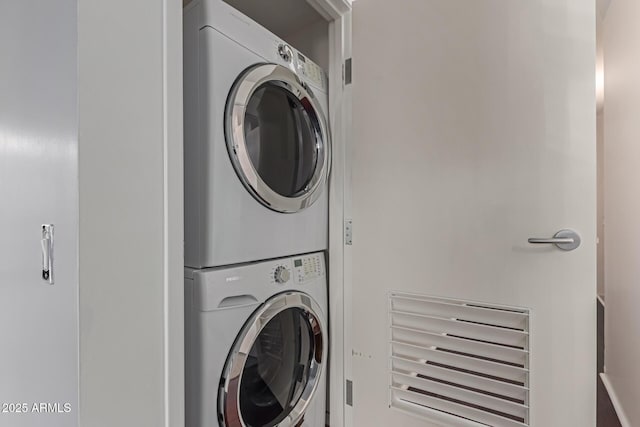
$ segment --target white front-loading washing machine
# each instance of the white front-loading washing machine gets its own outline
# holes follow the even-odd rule
[[[328,347],[327,324],[327,292],[324,253],[315,253],[306,255],[235,266],[201,270],[185,269],[186,408],[186,427],[295,427],[324,427],[326,400],[326,367]]]
[[[312,61],[261,26],[220,0],[194,0],[185,9],[184,21],[185,235],[185,265],[198,268],[228,265],[327,249],[328,231],[328,179],[331,155],[327,117],[327,80],[324,71]]]

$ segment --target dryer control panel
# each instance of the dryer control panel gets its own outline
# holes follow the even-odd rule
[[[303,80],[315,86],[323,91],[327,91],[327,77],[325,71],[316,63],[301,53],[285,43],[277,42],[276,47],[278,57],[290,66],[295,73]]]
[[[296,51],[295,55],[296,55],[295,61],[298,74],[302,76],[321,89],[326,91],[326,78],[325,73],[321,67],[311,60],[300,53]]]
[[[314,254],[293,258],[294,269],[294,277],[297,282],[301,283],[318,278],[324,274],[323,268],[324,264],[322,258],[322,254]]]

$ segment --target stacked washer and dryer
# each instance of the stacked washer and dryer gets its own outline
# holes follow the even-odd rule
[[[296,426],[319,427],[325,425],[327,355],[328,347],[326,256],[328,228],[328,179],[331,155],[327,118],[327,78],[321,68],[298,51],[221,0],[194,0],[185,8],[184,23],[185,233],[186,427],[231,427]]]

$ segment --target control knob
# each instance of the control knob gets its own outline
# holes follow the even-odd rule
[[[282,284],[286,282],[290,279],[290,271],[284,266],[279,266],[275,269],[274,278],[276,282],[277,283]]]
[[[285,44],[280,44],[278,47],[278,53],[283,60],[288,63],[290,63],[292,59],[293,55],[293,52],[289,46]]]

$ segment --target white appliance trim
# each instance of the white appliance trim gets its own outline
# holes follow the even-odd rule
[[[163,147],[163,241],[164,247],[163,302],[163,340],[164,376],[163,380],[164,412],[164,427],[183,425],[185,416],[184,392],[184,290],[183,209],[183,109],[182,40],[183,36],[182,19],[183,9],[181,3],[162,0],[162,81]]]

